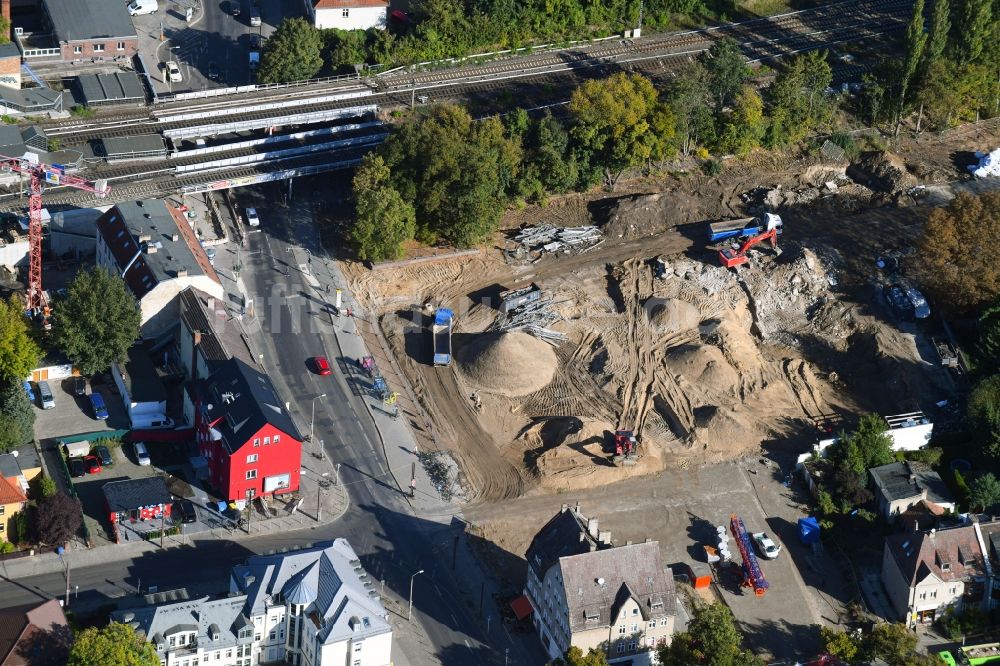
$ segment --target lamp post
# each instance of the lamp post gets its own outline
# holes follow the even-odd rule
[[[413,592],[414,580],[416,576],[424,573],[424,570],[419,570],[412,575],[410,581],[409,599],[408,612],[408,616],[407,618],[409,622],[412,616],[413,596]]]
[[[310,428],[309,441],[312,442],[313,440],[314,428],[315,406],[315,400],[326,397],[327,393],[323,393],[314,397],[311,402],[311,413]]]

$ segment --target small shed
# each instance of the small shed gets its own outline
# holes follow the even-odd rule
[[[811,517],[801,518],[798,521],[799,537],[801,542],[806,545],[810,545],[819,542],[821,529],[817,518]]]
[[[91,449],[91,442],[87,440],[82,441],[70,442],[63,443],[67,456],[70,458],[82,457],[88,455]]]
[[[161,476],[136,479],[131,479],[106,483],[103,488],[110,520],[112,524],[125,521],[133,522],[161,518],[161,516],[169,517],[172,498],[165,481]]]

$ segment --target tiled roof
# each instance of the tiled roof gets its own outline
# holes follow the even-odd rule
[[[885,498],[889,501],[920,497],[926,488],[928,500],[935,503],[954,504],[954,500],[938,474],[922,463],[909,461],[892,463],[873,468],[869,471],[877,487]]]
[[[222,436],[222,440],[230,454],[238,450],[267,423],[299,442],[302,438],[272,383],[268,376],[258,371],[240,359],[234,358],[225,362],[206,382],[206,390],[203,394],[209,423]]]
[[[63,664],[68,654],[59,644],[69,645],[65,639],[72,634],[58,600],[52,599],[41,603],[9,608],[0,610],[0,663],[4,666],[30,666],[34,664]],[[45,636],[44,643],[52,652],[46,652],[43,659],[32,659],[32,653],[19,654],[19,643],[23,648],[36,640],[33,636],[37,633]]]
[[[580,513],[579,508],[565,507],[539,530],[526,551],[526,559],[538,579],[542,580],[546,571],[561,557],[590,552],[601,547],[598,541],[587,533],[587,519]]]
[[[180,293],[180,317],[189,331],[201,331],[199,350],[208,365],[210,373],[233,356],[252,364],[254,361],[245,341],[242,324],[227,311],[224,302],[193,288],[189,288]]]
[[[674,614],[675,590],[672,573],[663,564],[658,542],[651,541],[560,558],[559,562],[568,609],[570,629],[574,632],[609,626],[623,603],[630,598],[636,599],[644,619]]]
[[[20,503],[27,501],[26,496],[15,479],[4,477],[0,477],[0,505]]]
[[[886,543],[900,572],[907,583],[911,587],[932,574],[944,581],[965,580],[972,576],[985,575],[984,557],[973,525],[909,534],[898,534],[887,537]]]
[[[148,477],[146,478],[109,482],[105,484],[102,489],[107,500],[109,511],[116,513],[136,509],[140,507],[161,504],[169,505],[172,499],[163,477]]]

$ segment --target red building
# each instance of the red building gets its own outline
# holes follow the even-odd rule
[[[199,451],[208,461],[210,483],[224,499],[231,501],[295,491],[299,488],[301,456],[301,436],[269,378],[238,358],[231,358],[220,365],[202,386],[196,407]]]

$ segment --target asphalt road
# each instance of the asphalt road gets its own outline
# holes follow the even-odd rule
[[[326,392],[327,398],[316,401],[315,441],[323,441],[326,454],[341,465],[340,481],[348,486],[351,502],[350,510],[334,524],[295,533],[262,536],[237,542],[209,539],[197,541],[189,548],[173,548],[141,556],[133,560],[71,570],[72,604],[93,608],[114,603],[115,597],[154,585],[161,590],[184,586],[196,594],[225,591],[230,567],[251,555],[345,536],[359,554],[369,575],[404,601],[408,595],[411,574],[424,568],[426,574],[416,577],[414,589],[414,617],[424,628],[432,650],[444,664],[504,663],[503,653],[483,645],[484,634],[472,609],[462,602],[458,585],[478,585],[478,581],[458,581],[449,569],[450,546],[460,526],[416,517],[386,469],[386,462],[372,421],[360,399],[344,380],[339,349],[331,332],[308,324],[320,307],[311,302],[303,308],[305,287],[294,256],[287,241],[294,237],[300,245],[313,236],[309,212],[257,202],[262,222],[261,232],[250,234],[249,249],[241,255],[243,281],[252,293],[271,295],[257,297],[257,314],[267,335],[258,335],[273,380],[292,403],[308,406],[313,396]],[[12,606],[63,595],[66,587],[62,572],[0,582],[0,605]],[[307,358],[325,353],[336,372],[323,378],[307,372]],[[531,663],[511,652],[509,663]],[[262,191],[273,197],[281,190],[272,186]],[[426,663],[426,659],[410,658],[411,663]]]

